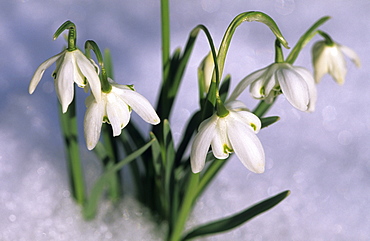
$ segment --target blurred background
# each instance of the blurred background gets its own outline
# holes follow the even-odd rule
[[[333,18],[320,28],[330,34],[336,42],[350,47],[358,53],[362,62],[362,68],[358,69],[348,61],[348,72],[344,86],[339,86],[327,74],[318,86],[318,100],[315,113],[305,113],[295,110],[281,95],[269,114],[281,116],[280,122],[262,130],[258,135],[266,151],[266,171],[262,174],[250,173],[236,158],[232,158],[199,201],[188,223],[189,227],[232,214],[268,197],[285,190],[291,190],[291,195],[276,207],[235,230],[199,240],[368,240],[370,236],[370,147],[370,113],[369,109],[370,20],[368,16],[370,1],[322,0],[301,1],[287,0],[172,0],[171,4],[171,48],[184,47],[190,30],[198,24],[206,24],[218,46],[230,21],[238,14],[245,11],[258,10],[267,13],[276,21],[292,48],[300,36],[319,18],[328,15]],[[111,48],[114,65],[115,81],[121,84],[134,84],[137,90],[155,104],[161,78],[160,23],[159,1],[146,0],[104,1],[72,0],[54,1],[30,0],[13,0],[0,2],[0,93],[2,97],[0,101],[0,218],[0,240],[161,240],[163,230],[150,221],[148,211],[136,203],[129,191],[117,208],[103,202],[97,218],[90,222],[83,222],[79,208],[73,202],[69,191],[63,145],[60,135],[56,96],[51,75],[54,67],[48,69],[33,95],[28,95],[28,85],[36,68],[46,59],[60,52],[65,43],[62,37],[52,42],[52,35],[63,22],[71,19],[77,26],[77,43],[81,48],[87,39],[95,40],[102,49]],[[251,72],[269,65],[274,59],[274,37],[268,28],[259,22],[241,24],[234,36],[226,62],[225,74],[231,73],[233,86]],[[171,120],[175,140],[180,137],[186,120],[197,108],[197,67],[209,50],[205,36],[199,35],[176,104]],[[100,171],[99,163],[85,147],[83,138],[81,142],[88,182],[90,186]],[[300,54],[295,64],[312,70],[311,59],[311,46],[320,37],[315,37]],[[256,103],[246,92],[240,97],[252,110]],[[79,113],[84,113],[84,91],[78,91]],[[133,113],[133,117],[147,130],[148,126]]]

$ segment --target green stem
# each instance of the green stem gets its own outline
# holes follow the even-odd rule
[[[265,14],[261,12],[249,11],[251,12],[245,12],[240,14],[234,18],[228,27],[221,42],[217,59],[218,63],[218,68],[220,77],[222,77],[224,67],[224,63],[226,59],[227,52],[229,48],[233,34],[234,34],[237,27],[245,21],[249,22],[256,21],[266,24],[274,34],[276,37],[284,47],[288,48],[288,43],[282,35],[278,27],[272,18]]]
[[[261,118],[262,116],[263,118],[263,115],[267,113],[267,112],[272,106],[274,104],[277,97],[275,97],[275,99],[270,103],[268,103],[263,100],[261,100],[257,106],[252,112],[257,116]]]
[[[68,51],[73,51],[77,49],[76,44],[77,33],[76,32],[76,27],[74,23],[68,20],[61,25],[54,34],[53,37],[54,41],[64,30],[68,30]]]
[[[104,123],[103,128],[103,134],[104,144],[107,152],[108,158],[105,159],[107,160],[103,160],[103,163],[105,171],[109,171],[115,164],[119,162],[115,145],[116,144],[112,135],[112,132],[111,127]],[[117,172],[116,173],[112,173],[112,174],[109,178],[109,191],[108,189],[109,196],[112,201],[117,201],[119,198],[121,194],[121,183],[120,174],[121,173]]]
[[[275,44],[275,63],[280,63],[284,62],[284,58],[283,53],[281,46],[281,45],[278,39],[276,39]]]
[[[162,60],[163,70],[164,70],[169,61],[170,51],[170,22],[169,5],[169,1],[167,0],[161,0],[161,24],[162,44]]]
[[[64,139],[67,155],[69,174],[73,196],[78,204],[84,205],[85,199],[85,188],[84,179],[81,162],[79,154],[78,137],[78,133],[76,113],[76,109],[75,98],[64,115],[60,108],[60,115],[61,127]]]
[[[335,44],[335,42],[333,40],[327,33],[320,30],[316,31],[325,39],[325,42],[327,46],[334,46]]]
[[[294,47],[290,52],[285,62],[290,63],[288,64],[293,64],[298,56],[300,52],[313,37],[318,33],[317,28],[321,26],[323,24],[331,18],[328,16],[324,16],[326,17],[323,17],[317,21],[302,35]]]
[[[170,236],[168,240],[171,241],[179,241],[182,235],[183,230],[186,222],[195,200],[197,193],[197,188],[199,181],[199,173],[195,174],[194,173],[190,173],[189,180],[190,178],[186,191],[178,216],[175,223],[174,228],[171,233],[169,233]]]

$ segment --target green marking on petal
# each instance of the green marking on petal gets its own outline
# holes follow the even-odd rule
[[[125,85],[133,91],[135,91],[134,87],[133,83],[132,85]]]
[[[228,154],[229,153],[233,152],[233,149],[229,147],[225,144],[224,143],[223,148],[224,153]]]
[[[255,124],[251,123],[250,125],[253,129],[255,132],[257,130],[257,126]]]
[[[110,123],[110,122],[107,116],[103,116],[103,123]]]
[[[261,96],[265,96],[265,88],[263,85],[260,90],[260,94]]]

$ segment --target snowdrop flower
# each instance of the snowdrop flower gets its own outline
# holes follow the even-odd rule
[[[201,63],[198,69],[198,73],[202,76],[199,76],[200,82],[200,88],[203,93],[207,94],[210,86],[211,84],[214,67],[214,62],[212,52],[209,52],[204,58]]]
[[[253,172],[258,173],[264,172],[265,160],[265,156],[263,148],[259,140],[256,135],[259,131],[261,127],[260,119],[252,113],[248,111],[245,105],[239,101],[233,101],[227,103],[225,106],[229,112],[229,114],[223,117],[218,116],[216,113],[201,123],[192,145],[190,158],[192,171],[196,173],[200,172],[204,167],[207,153],[211,145],[214,156],[219,159],[226,159],[231,152],[235,152],[238,157],[247,168]]]
[[[257,99],[263,99],[270,104],[274,98],[281,92],[285,95],[286,99],[296,108],[302,111],[307,111],[311,112],[314,111],[317,98],[317,93],[315,83],[312,75],[306,68],[294,66],[288,63],[274,63],[260,70],[254,72],[243,79],[237,86],[231,95],[229,99],[234,101],[250,84],[250,92],[253,97]]]
[[[325,41],[320,41],[315,43],[312,49],[312,58],[314,69],[314,74],[316,83],[319,83],[322,77],[328,72],[340,86],[344,83],[347,70],[346,66],[346,62],[344,56],[345,55],[350,58],[352,62],[354,62],[357,67],[360,67],[361,64],[358,55],[351,49],[345,46],[334,43],[332,45],[328,45]]]
[[[56,68],[52,75],[54,77],[57,96],[62,106],[63,114],[67,111],[69,105],[72,101],[74,97],[74,82],[80,87],[85,87],[87,83],[88,83],[94,96],[99,103],[100,99],[101,84],[96,68],[91,59],[90,61],[78,48],[72,51],[65,49],[65,50],[42,63],[37,69],[34,74],[29,86],[29,93],[32,94],[35,90],[43,75],[46,69],[56,62]]]
[[[86,102],[87,110],[84,119],[84,131],[87,147],[90,151],[95,147],[99,140],[101,131],[102,123],[107,122],[111,124],[113,131],[113,136],[117,136],[121,134],[121,129],[127,125],[130,119],[131,110],[133,110],[143,119],[147,122],[154,125],[160,123],[160,120],[154,109],[146,98],[138,93],[130,86],[124,85],[120,85],[108,78],[109,83],[112,87],[109,93],[101,92],[101,100],[100,102],[95,99],[91,95],[87,97]]]

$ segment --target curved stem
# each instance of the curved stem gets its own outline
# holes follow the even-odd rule
[[[330,19],[330,17],[328,16],[326,16],[320,19],[311,26],[301,37],[288,56],[286,60],[287,63],[293,64],[300,52],[309,41],[318,33],[316,29]]]
[[[233,35],[237,27],[242,23],[246,21],[250,22],[253,21],[257,21],[265,24],[269,27],[276,37],[284,47],[289,48],[287,42],[281,33],[277,25],[272,18],[265,14],[261,12],[250,11],[252,12],[245,12],[240,14],[233,19],[226,31],[220,45],[218,56],[218,61],[219,73],[221,77],[223,72],[224,64],[229,46]]]
[[[335,43],[329,35],[328,33],[327,35],[327,33],[320,30],[316,31],[325,39],[325,42],[327,46],[334,46],[335,44]]]
[[[91,49],[95,53],[99,66],[100,64],[101,70],[101,77],[100,75],[101,88],[102,92],[107,93],[108,93],[111,91],[112,87],[108,80],[108,78],[107,71],[106,71],[103,59],[101,52],[98,46],[94,41],[90,40],[89,40],[85,42],[85,54],[87,57],[87,58],[91,59],[90,52]]]
[[[74,23],[68,20],[61,25],[54,34],[53,37],[54,41],[64,30],[69,30],[68,35],[68,51],[72,51],[76,50],[76,42],[77,36],[76,27]]]

